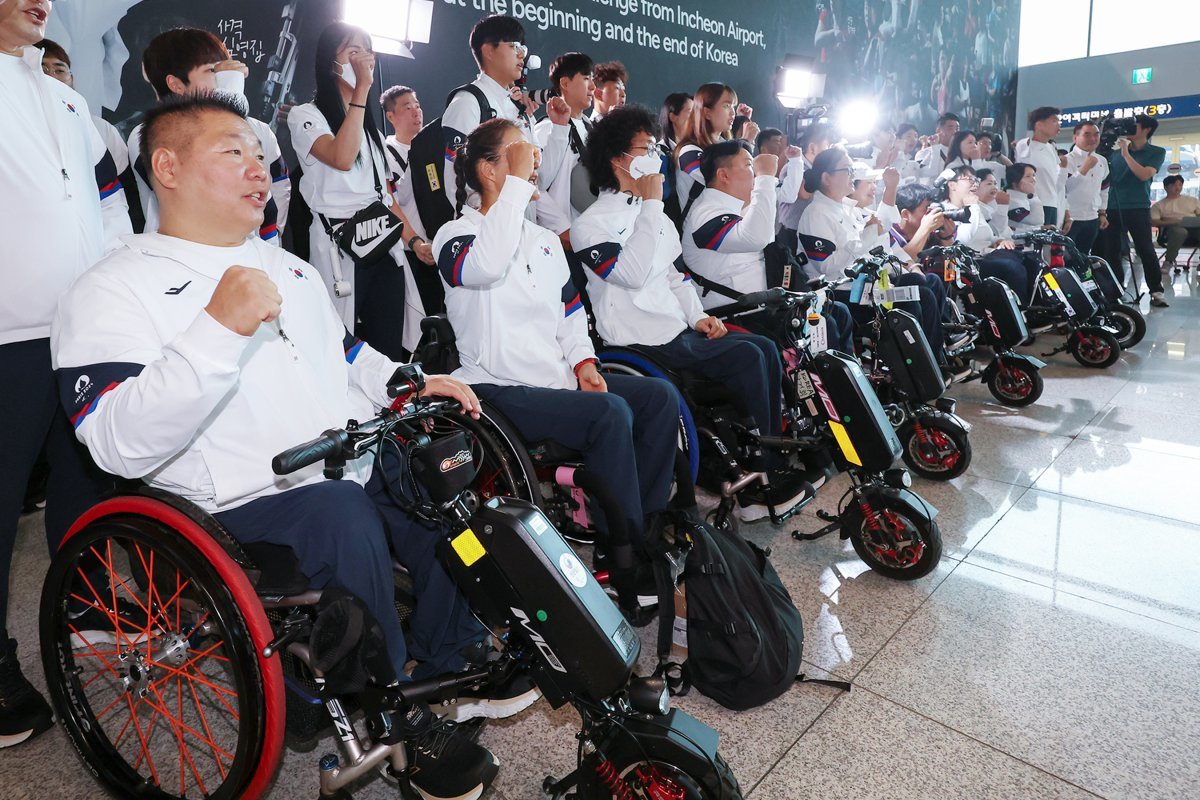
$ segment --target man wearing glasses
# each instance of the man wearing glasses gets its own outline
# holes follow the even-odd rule
[[[480,20],[472,30],[469,42],[480,71],[476,80],[470,84],[483,94],[491,108],[491,115],[486,115],[477,97],[471,91],[459,91],[453,98],[442,116],[442,125],[446,143],[445,190],[452,205],[455,201],[455,183],[453,165],[458,148],[464,144],[468,135],[481,123],[492,116],[508,120],[516,124],[530,143],[537,144],[529,116],[530,110],[523,96],[515,93],[516,82],[522,77],[528,52],[523,27],[514,17],[503,15],[492,15]],[[570,111],[566,109],[564,117],[569,118]]]

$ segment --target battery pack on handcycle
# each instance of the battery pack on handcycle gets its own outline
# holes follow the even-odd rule
[[[1097,306],[1088,292],[1082,285],[1077,275],[1071,269],[1064,267],[1054,267],[1043,279],[1052,279],[1051,289],[1071,307],[1073,319],[1082,324],[1091,319],[1097,312]]]
[[[1014,291],[1003,281],[993,277],[987,277],[973,284],[965,293],[965,304],[967,312],[977,317],[983,322],[982,333],[985,341],[1002,349],[1010,349],[1025,342],[1029,337],[1029,331]]]
[[[908,399],[925,403],[932,402],[945,392],[945,384],[935,356],[916,318],[908,312],[898,309],[886,311],[880,326],[879,354],[891,374],[894,387]]]
[[[640,650],[640,641],[635,631],[575,553],[541,511],[526,501],[496,496],[472,516],[470,528],[451,538],[444,560],[469,602],[490,625],[504,620],[511,629],[524,628],[524,637],[533,644],[538,686],[553,707],[561,706],[569,695],[579,695],[599,701],[609,697],[625,685]]]
[[[835,460],[841,470],[856,468],[878,473],[889,469],[902,451],[901,444],[879,401],[875,392],[855,358],[833,351],[826,351],[815,356],[809,372],[816,394],[816,404],[827,419],[838,446],[835,450]]]

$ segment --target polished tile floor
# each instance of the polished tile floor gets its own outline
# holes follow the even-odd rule
[[[1150,312],[1147,339],[1104,373],[1084,370],[1066,355],[1050,359],[1044,396],[1034,407],[1016,411],[997,405],[977,383],[954,389],[962,414],[973,423],[974,462],[966,474],[947,485],[919,482],[917,489],[939,508],[946,555],[934,574],[913,583],[893,582],[873,574],[836,538],[796,544],[789,531],[819,527],[813,512],[836,501],[834,486],[786,529],[758,523],[747,534],[774,548],[774,561],[805,617],[805,672],[852,680],[852,692],[801,685],[767,707],[736,715],[695,694],[678,703],[722,732],[722,750],[751,800],[797,800],[801,798],[1200,798],[1200,519],[1190,501],[1200,493],[1200,306],[1195,275],[1174,276],[1170,310]],[[491,725],[483,736],[504,764],[493,798],[534,800],[545,775],[566,773],[574,757],[573,713],[539,705],[512,720]],[[57,729],[24,747],[0,752],[0,796],[7,798],[103,798]],[[22,643],[25,663],[35,665],[36,599],[46,562],[40,516],[24,519],[15,572],[11,628]],[[316,797],[316,758],[332,745],[326,741],[311,753],[289,752],[271,798]],[[379,781],[357,788],[357,798],[395,797],[391,789]]]

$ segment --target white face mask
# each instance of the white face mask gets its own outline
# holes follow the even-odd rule
[[[348,62],[344,64],[339,64],[340,70],[340,77],[351,89],[355,88],[357,80],[356,74],[351,63]]]
[[[249,105],[244,93],[245,85],[245,76],[238,70],[223,70],[215,73],[215,87],[214,94],[219,95],[237,104],[242,110],[243,114],[249,113]]]
[[[632,157],[628,169],[630,176],[636,180],[648,175],[658,174],[661,170],[662,164],[662,156],[655,152],[649,152],[642,155]]]

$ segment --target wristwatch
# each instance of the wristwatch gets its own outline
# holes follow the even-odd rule
[[[422,242],[426,241],[419,235],[414,235],[407,241],[407,245],[410,250],[415,250],[414,242],[418,241]]]

